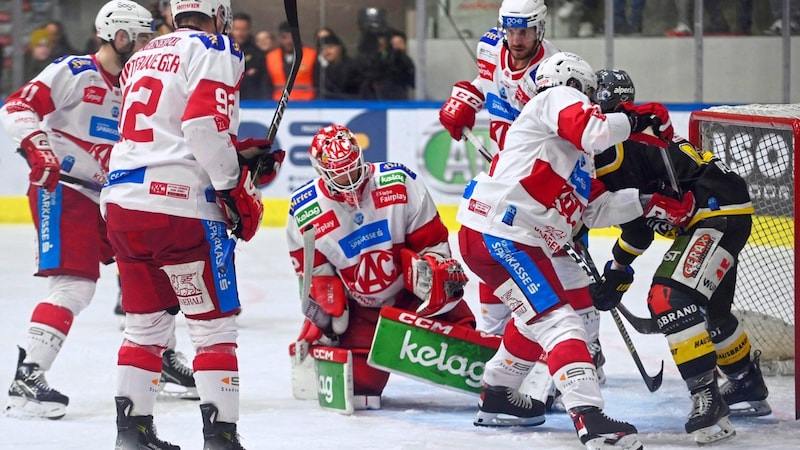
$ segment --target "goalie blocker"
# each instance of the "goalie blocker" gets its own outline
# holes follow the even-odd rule
[[[381,312],[368,356],[368,364],[376,368],[461,392],[480,394],[485,364],[499,348],[501,337],[447,322],[423,317],[399,308],[383,307]],[[380,397],[353,395],[352,374],[352,354],[350,350],[321,346],[312,346],[309,351],[310,358],[306,358],[302,361],[295,357],[297,343],[292,343],[289,348],[292,365],[292,385],[294,397],[298,399],[317,399],[321,407],[349,415],[356,409],[380,409]]]

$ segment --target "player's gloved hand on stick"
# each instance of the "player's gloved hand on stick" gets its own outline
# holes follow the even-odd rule
[[[461,140],[463,136],[462,128],[466,127],[471,130],[474,126],[476,113],[482,108],[485,102],[485,96],[473,85],[467,81],[459,81],[453,87],[450,98],[446,101],[440,110],[439,115],[439,120],[442,125],[455,140]]]
[[[261,170],[256,185],[260,187],[269,183],[277,176],[282,163],[285,158],[285,150],[279,150],[271,151],[272,141],[265,139],[248,138],[241,141],[235,142],[240,167],[247,166],[252,174],[261,163]]]
[[[33,185],[42,187],[46,190],[50,192],[54,191],[58,185],[60,168],[60,163],[57,157],[53,152],[46,134],[42,131],[35,131],[26,137],[21,141],[20,145],[30,166],[29,180]]]
[[[653,134],[657,137],[667,142],[671,141],[674,136],[674,132],[669,114],[666,108],[663,104],[654,102],[635,105],[629,102],[622,102],[616,107],[616,111],[625,113],[630,121],[631,131],[631,135],[644,132],[648,127],[652,127]]]
[[[657,192],[652,194],[640,194],[640,200],[643,206],[644,213],[644,217],[657,219],[666,221],[677,227],[684,227],[689,223],[694,214],[695,208],[695,199],[692,192],[687,192],[680,196],[675,192],[674,195]]]
[[[246,241],[252,239],[259,227],[263,216],[263,205],[261,201],[261,194],[252,181],[249,169],[245,166],[241,171],[239,182],[233,189],[228,190],[216,191],[218,203],[226,216],[233,235]]]
[[[467,276],[462,266],[456,259],[446,258],[434,253],[419,255],[409,249],[401,249],[401,258],[404,276],[405,287],[422,300],[422,304],[417,308],[416,313],[421,316],[428,317],[445,313],[453,309],[462,298],[464,294],[464,287],[468,280]]]
[[[630,287],[634,278],[634,270],[629,266],[622,268],[613,268],[613,261],[608,261],[605,266],[604,271],[603,278],[600,283],[594,283],[589,286],[590,294],[594,305],[598,310],[607,311],[612,309],[620,303],[623,295]]]

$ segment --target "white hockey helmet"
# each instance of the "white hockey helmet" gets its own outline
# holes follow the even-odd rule
[[[545,28],[545,22],[547,14],[547,8],[543,0],[503,0],[499,12],[499,26],[504,29],[509,28],[537,28],[537,40],[540,41],[544,38]]]
[[[597,78],[592,68],[588,62],[578,55],[568,52],[561,52],[553,55],[542,61],[536,71],[535,79],[536,89],[537,93],[548,88],[558,86],[563,86],[574,87],[591,98],[597,87]]]
[[[221,33],[225,33],[232,28],[233,17],[230,0],[170,0],[171,9],[175,22],[181,13],[195,12],[203,14],[213,19],[219,17],[223,25],[223,30],[217,30]]]
[[[95,26],[98,37],[108,42],[112,42],[119,31],[124,31],[128,33],[131,42],[135,42],[140,34],[154,34],[152,13],[144,7],[133,1],[123,0],[112,0],[104,5],[97,14],[95,22]]]

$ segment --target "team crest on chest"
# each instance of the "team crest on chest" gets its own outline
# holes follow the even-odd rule
[[[356,224],[361,225],[364,221],[364,214],[359,211],[354,214],[353,219]]]

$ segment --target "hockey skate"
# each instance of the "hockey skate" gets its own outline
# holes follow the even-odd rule
[[[589,450],[602,450],[606,449],[621,450],[642,450],[643,446],[638,439],[637,430],[633,425],[607,417],[601,409],[595,406],[580,406],[569,410],[569,414],[572,419],[578,436],[582,444]]]
[[[245,450],[240,442],[236,424],[234,423],[217,422],[218,409],[212,404],[202,404],[200,406],[203,423],[204,443],[203,450]]]
[[[161,378],[159,384],[159,398],[181,399],[188,400],[199,400],[199,396],[197,390],[192,369],[187,365],[186,360],[183,354],[171,349],[166,349],[163,354]]]
[[[503,427],[508,426],[533,426],[540,425],[545,422],[545,405],[540,401],[509,387],[484,385],[479,401],[479,411],[474,421],[475,426]]]
[[[157,437],[152,415],[142,416],[131,416],[129,415],[133,407],[132,401],[126,397],[115,397],[117,413],[117,434],[115,450],[180,450],[179,446],[161,440]]]
[[[760,351],[756,351],[752,362],[746,373],[739,379],[730,378],[720,386],[719,390],[725,402],[730,407],[731,416],[763,416],[771,414],[772,411],[770,406],[766,400],[769,393],[760,369]]]
[[[693,434],[695,441],[698,445],[707,445],[731,438],[736,434],[729,418],[730,410],[727,404],[722,399],[716,381],[699,387],[691,391],[693,406],[684,429],[688,433]]]
[[[9,401],[4,413],[9,417],[24,418],[47,418],[53,420],[61,419],[65,414],[69,401],[68,397],[62,394],[48,385],[43,371],[34,363],[23,363],[26,356],[25,350],[19,347],[18,363],[14,379],[8,391]]]

